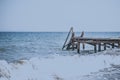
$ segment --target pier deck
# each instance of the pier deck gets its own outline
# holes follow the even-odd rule
[[[80,53],[80,45],[81,43],[83,47],[81,48],[85,49],[85,44],[88,44],[94,46],[94,50],[95,54],[97,51],[97,47],[98,47],[98,51],[99,51],[103,50],[101,49],[102,45],[105,51],[107,48],[116,48],[114,47],[120,48],[120,38],[96,38],[82,37],[84,36],[84,32],[82,32],[81,36],[75,36],[75,33],[73,32],[73,28],[71,28],[65,41],[62,49],[71,50],[72,49],[73,50],[77,49],[77,52]],[[70,35],[71,33],[71,37],[69,41],[70,42],[67,42]]]

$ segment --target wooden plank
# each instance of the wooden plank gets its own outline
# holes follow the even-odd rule
[[[118,45],[115,45],[117,43],[114,43],[114,48],[115,47],[119,48],[118,47]],[[111,46],[113,45],[110,43],[106,43]]]
[[[64,49],[64,48],[69,37],[71,32],[73,32],[73,27],[71,27],[66,39],[63,45],[62,49]]]
[[[95,38],[83,37],[75,37],[76,39],[85,40],[102,40],[115,41],[120,41],[120,38]]]
[[[97,43],[95,44],[104,43],[118,43],[118,41],[98,41],[86,40],[76,40],[74,39],[75,42],[86,43]]]
[[[92,43],[85,43],[93,46],[95,45]]]

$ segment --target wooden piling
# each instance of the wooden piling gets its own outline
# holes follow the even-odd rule
[[[84,43],[82,45],[84,51],[85,47],[85,44]]]
[[[113,42],[112,44],[112,48],[114,48],[115,47]]]
[[[77,53],[80,53],[80,42],[78,42],[77,45]]]
[[[106,43],[104,43],[104,50],[106,50]]]
[[[74,42],[72,45],[72,50],[74,50]]]
[[[120,42],[118,42],[118,48],[120,48]]]
[[[96,54],[97,50],[97,46],[98,45],[94,44],[94,51]]]
[[[99,43],[98,46],[98,51],[101,51],[101,43]]]
[[[71,35],[72,43],[72,50],[74,50],[74,46],[75,46],[74,42],[74,38],[75,34],[76,33],[72,32],[72,37]]]

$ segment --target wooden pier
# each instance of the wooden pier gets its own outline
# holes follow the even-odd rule
[[[103,50],[106,50],[108,48],[116,48],[114,47],[119,48],[120,48],[120,38],[96,38],[82,37],[84,36],[84,32],[82,32],[80,36],[75,36],[75,34],[73,30],[73,28],[72,26],[69,32],[65,41],[62,49],[65,50],[63,49],[69,50],[73,50],[77,49],[77,52],[80,53],[80,44],[82,44],[83,51],[85,48],[85,44],[88,44],[94,46],[94,50],[95,54],[97,51],[101,51],[102,49],[101,47],[105,48]],[[69,37],[69,35],[70,36],[70,40]],[[69,39],[69,42],[68,40]]]

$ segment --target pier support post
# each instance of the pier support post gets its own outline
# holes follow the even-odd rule
[[[72,40],[72,49],[73,51],[75,47],[74,40]]]
[[[72,42],[72,50],[74,50],[74,44],[75,46],[74,42],[74,38],[75,34],[76,33],[72,32],[72,40],[71,38]]]
[[[112,48],[114,48],[114,43],[112,43]]]
[[[120,42],[118,42],[118,48],[120,48]]]
[[[96,54],[97,51],[97,47],[95,43],[94,45],[94,51]]]
[[[106,50],[106,43],[104,43],[104,50]]]
[[[83,42],[82,47],[83,45],[83,51],[85,48],[85,44]]]
[[[77,45],[77,53],[80,53],[80,42],[78,42]]]
[[[98,51],[101,51],[101,43],[99,43],[98,46]]]

